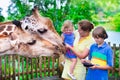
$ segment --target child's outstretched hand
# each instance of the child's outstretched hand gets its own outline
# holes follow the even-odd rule
[[[84,63],[84,62],[91,63],[91,61],[90,60],[82,59],[81,58],[81,62]]]
[[[89,68],[94,69],[96,69],[100,66],[96,64],[93,64],[93,66]]]
[[[72,48],[71,47],[69,44],[65,43],[65,47],[68,49]]]

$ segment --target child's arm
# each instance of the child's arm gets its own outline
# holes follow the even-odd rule
[[[105,66],[103,66],[95,65],[89,68],[95,69],[99,69],[108,70],[112,69],[112,67],[107,65]]]
[[[61,36],[62,40],[64,40],[64,35],[62,33]]]
[[[81,62],[84,63],[84,62],[91,63],[91,61],[90,60],[82,59],[81,58]]]
[[[82,53],[76,51],[73,47],[68,44],[65,44],[66,48],[68,48],[73,51],[73,52],[78,58],[83,59],[87,57],[89,53],[89,49],[87,48],[86,47]]]

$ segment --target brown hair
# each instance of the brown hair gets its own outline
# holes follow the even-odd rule
[[[81,27],[82,30],[85,31],[89,31],[90,32],[94,27],[94,26],[90,21],[86,20],[83,20],[78,22],[78,26]]]
[[[105,39],[109,37],[108,36],[105,29],[103,27],[99,26],[97,27],[93,30],[92,35],[94,38],[101,38]]]
[[[70,20],[66,20],[66,22],[65,20],[62,26],[61,31],[63,32],[65,28],[72,28],[74,31],[74,27],[71,21]]]

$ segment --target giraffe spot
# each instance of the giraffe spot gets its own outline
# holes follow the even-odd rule
[[[7,32],[3,32],[4,35],[8,35],[8,33]]]
[[[2,32],[4,30],[5,26],[0,26],[0,32]]]
[[[13,30],[12,29],[12,26],[8,26],[6,30],[9,31]]]

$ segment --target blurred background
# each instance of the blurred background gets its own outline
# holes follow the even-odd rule
[[[39,8],[39,11],[42,16],[49,17],[53,22],[55,28],[58,33],[61,34],[61,27],[63,23],[66,19],[68,19],[72,21],[76,29],[77,29],[77,22],[80,20],[85,19],[89,20],[94,23],[95,27],[99,26],[103,26],[106,29],[109,36],[109,38],[105,41],[110,42],[112,43],[110,44],[120,44],[120,36],[119,38],[120,32],[120,0],[0,0],[0,22],[4,22],[14,20],[19,20],[23,19],[26,15],[30,15],[31,14],[31,10],[36,4]]]

